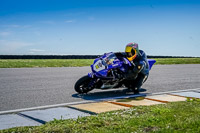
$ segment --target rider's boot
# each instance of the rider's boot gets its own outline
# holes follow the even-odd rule
[[[140,73],[139,75],[138,73],[138,76],[134,82],[134,86],[133,90],[134,94],[139,94],[139,90],[141,87],[143,83],[143,81],[144,81],[146,76]]]
[[[135,95],[136,94],[139,94],[139,88],[135,87],[133,91]]]

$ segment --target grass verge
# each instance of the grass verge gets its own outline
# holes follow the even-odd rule
[[[200,101],[195,99],[190,100],[183,102],[170,103],[151,106],[143,106],[133,107],[129,109],[110,112],[104,113],[99,114],[95,116],[84,117],[72,120],[73,119],[65,120],[55,120],[48,123],[44,125],[36,127],[23,127],[13,128],[5,130],[0,131],[2,133],[6,133],[10,132],[14,133],[17,132],[24,133],[29,132],[34,133],[45,132],[82,133],[114,133],[112,132],[121,133],[128,133],[135,132],[139,133],[144,132],[156,132],[160,133],[171,132],[181,133],[183,132],[190,133],[195,132],[200,132]]]
[[[94,60],[92,59],[0,59],[0,68],[14,68],[31,67],[75,67],[88,66],[92,64]],[[200,58],[155,58],[156,62],[157,60],[156,64],[200,64]]]
[[[2,60],[4,59],[0,60],[0,68],[14,68],[31,67],[75,67],[88,66],[92,64],[93,60],[94,59],[14,59],[6,60],[8,59],[4,60]]]
[[[200,64],[200,58],[153,58],[156,60],[156,64],[162,64],[160,65],[169,64]]]

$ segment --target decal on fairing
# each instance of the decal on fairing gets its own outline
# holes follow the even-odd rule
[[[105,66],[103,65],[101,60],[99,60],[93,65],[93,69],[97,72],[98,72],[105,69]]]

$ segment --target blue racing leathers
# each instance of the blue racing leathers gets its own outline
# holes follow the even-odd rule
[[[131,64],[131,66],[129,66],[129,70],[128,71],[125,75],[126,79],[130,82],[131,82],[130,87],[129,85],[129,89],[132,89],[135,93],[139,93],[139,90],[144,82],[145,82],[149,74],[149,65],[147,59],[147,57],[144,51],[140,50],[139,49],[139,54],[137,56],[134,60],[130,62]],[[122,56],[126,57],[126,54],[124,53],[115,53],[117,57],[118,56]]]

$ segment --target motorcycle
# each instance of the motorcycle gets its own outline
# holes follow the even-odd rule
[[[127,74],[128,69],[131,65],[131,63],[126,58],[122,57],[123,58],[119,58],[112,52],[108,53],[106,53],[100,57],[95,59],[93,65],[92,63],[91,68],[92,72],[88,73],[88,75],[86,75],[80,78],[75,84],[74,88],[76,92],[80,94],[87,93],[92,90],[95,89],[109,89],[116,88],[127,87],[127,89],[130,85],[131,80],[127,80],[125,74],[126,72]],[[152,59],[147,59],[149,68],[148,69],[150,70],[156,61]]]

